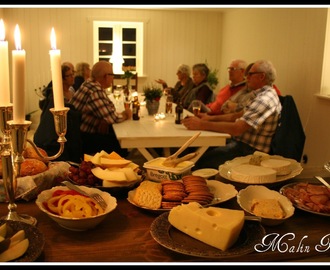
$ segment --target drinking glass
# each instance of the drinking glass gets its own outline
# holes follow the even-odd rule
[[[193,113],[196,117],[198,115],[201,109],[201,101],[199,100],[193,100],[192,103],[192,107]]]
[[[168,95],[166,99],[166,106],[165,110],[166,114],[172,114],[173,108],[172,110],[173,104],[173,97],[172,95]]]

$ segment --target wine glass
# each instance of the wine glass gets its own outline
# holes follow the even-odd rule
[[[201,109],[201,101],[199,100],[193,100],[192,103],[193,114],[196,116],[198,115]]]

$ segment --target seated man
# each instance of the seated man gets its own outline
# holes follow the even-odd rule
[[[71,101],[75,108],[81,112],[82,116],[82,122],[80,128],[81,133],[82,131],[83,151],[84,153],[92,155],[103,150],[109,153],[114,151],[123,157],[126,157],[128,153],[127,149],[122,149],[117,139],[112,126],[113,124],[117,124],[131,118],[132,112],[129,108],[120,113],[117,112],[115,106],[106,93],[106,89],[112,85],[114,75],[113,72],[112,65],[107,61],[99,61],[93,65],[90,79],[89,77],[74,94]]]
[[[242,89],[246,88],[245,71],[247,64],[244,60],[233,60],[230,64],[228,68],[228,72],[230,83],[221,89],[217,95],[215,101],[214,101],[203,106],[202,111],[211,114],[216,114],[214,115],[222,114],[221,109],[223,103]]]
[[[195,165],[194,169],[207,168],[213,168],[218,169],[219,165],[236,157],[252,154],[257,150],[262,152],[269,153],[272,138],[275,132],[281,111],[281,104],[278,95],[272,86],[276,76],[276,71],[271,62],[264,60],[259,60],[253,65],[247,75],[247,80],[248,88],[253,90],[256,96],[244,109],[238,112],[221,115],[210,115],[204,114],[199,117],[190,117],[183,119],[182,123],[187,129],[194,130],[204,130],[227,133],[233,136],[224,147],[217,147],[208,149]]]

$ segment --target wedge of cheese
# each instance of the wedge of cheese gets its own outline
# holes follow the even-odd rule
[[[260,165],[264,167],[274,169],[277,173],[277,175],[286,175],[290,173],[291,173],[291,163],[289,160],[279,159],[273,159],[272,158],[265,160],[261,161]]]
[[[244,224],[244,210],[234,210],[222,208],[211,207],[203,208],[198,202],[190,202],[192,203],[179,205],[171,209],[168,218],[170,224],[179,230],[198,240],[223,251],[225,251],[234,245],[239,236]]]

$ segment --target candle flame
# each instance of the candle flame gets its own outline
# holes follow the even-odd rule
[[[20,30],[18,25],[16,25],[14,34],[15,42],[16,50],[21,50],[21,39]]]
[[[5,41],[5,29],[3,20],[1,18],[0,23],[0,41]]]
[[[54,28],[52,28],[51,33],[50,39],[51,43],[51,48],[52,50],[56,50],[56,37]]]

